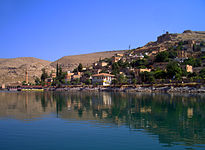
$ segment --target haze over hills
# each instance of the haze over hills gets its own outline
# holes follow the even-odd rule
[[[128,51],[126,50],[122,50],[120,51],[109,51],[86,54],[79,55],[65,56],[53,62],[52,62],[31,57],[24,57],[14,58],[8,59],[0,58],[0,84],[4,83],[8,84],[13,83],[20,83],[25,80],[25,71],[28,70],[29,78],[29,82],[34,82],[35,77],[40,77],[40,76],[44,67],[49,74],[52,70],[55,71],[55,69],[57,62],[61,65],[64,71],[72,70],[77,67],[79,63],[82,63],[84,67],[89,66],[93,63],[96,62],[100,59],[109,58],[113,56],[118,53],[124,53]],[[205,31],[193,31],[187,30],[180,34],[171,34],[167,33],[162,35],[157,38],[157,41],[147,43],[145,46],[134,49],[133,51],[135,54],[143,52],[143,51],[150,52],[156,47],[164,48],[167,49],[170,45],[174,45],[176,43],[180,41],[191,40],[198,40],[205,41]]]

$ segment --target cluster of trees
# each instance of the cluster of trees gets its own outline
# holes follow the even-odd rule
[[[171,62],[167,65],[166,70],[166,71],[159,69],[154,70],[150,72],[144,72],[140,73],[139,78],[140,76],[139,81],[144,82],[152,83],[155,82],[156,79],[177,79],[177,80],[181,79],[181,78],[183,74],[182,68],[180,66],[177,62]]]
[[[57,62],[56,69],[56,78],[51,79],[53,80],[52,85],[58,85],[65,84],[65,80],[66,72],[64,72],[62,71],[62,67],[58,65],[58,64]],[[50,75],[49,76],[45,69],[44,67],[42,70],[41,78],[40,76],[40,78],[36,77],[35,80],[35,85],[43,85],[43,87],[46,83],[46,79],[48,78],[51,78],[52,77],[52,73],[53,73],[52,71]]]
[[[127,84],[128,82],[126,76],[122,75],[124,74],[119,74],[117,75],[116,76],[116,80],[115,78],[112,82],[112,84],[116,85],[117,84]]]
[[[172,59],[176,58],[177,56],[177,52],[172,50],[170,51],[166,51],[160,52],[156,55],[155,62],[167,62],[171,60]]]
[[[45,85],[45,81],[47,77],[48,79],[48,75],[44,67],[42,70],[42,73],[40,78],[36,77],[35,80],[35,84],[38,85]]]

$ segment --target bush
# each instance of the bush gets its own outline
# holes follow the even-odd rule
[[[156,57],[155,60],[155,62],[167,62],[170,60],[168,59],[169,53],[166,51],[162,52],[159,52]]]
[[[140,73],[140,77],[142,82],[144,82],[153,83],[155,80],[154,76],[152,72],[145,72],[147,71]]]
[[[92,83],[90,79],[87,79],[85,82],[86,85],[90,85]]]

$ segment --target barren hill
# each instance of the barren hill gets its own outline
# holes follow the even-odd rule
[[[4,59],[0,59],[0,84],[3,83],[7,83],[5,84],[12,83],[20,83],[25,80],[25,72],[27,69],[29,77],[29,82],[34,82],[34,78],[38,76],[39,78],[41,74],[41,69],[44,68],[49,72],[52,70],[54,70],[54,68],[50,66],[50,64],[51,62],[44,60],[39,59],[31,57],[18,57],[20,58]]]
[[[80,62],[81,64],[82,62],[83,66],[89,66],[93,63],[97,61],[101,58],[101,59],[105,58],[109,58],[113,56],[118,53],[123,53],[126,51],[106,51],[104,52],[99,52],[87,54],[76,55],[70,56],[65,56],[59,59],[52,63],[51,62],[51,66],[55,67],[57,63],[57,62],[61,65],[64,70],[72,70],[78,66]]]
[[[197,31],[185,30],[184,32],[180,34],[178,33],[168,33],[168,32],[157,37],[157,40],[154,42],[148,42],[145,46],[141,47],[138,48],[134,50],[134,53],[137,53],[150,52],[157,49],[160,50],[158,49],[166,50],[170,47],[177,44],[178,42],[183,41],[192,41],[190,40],[197,41],[205,41],[205,31]]]
[[[24,57],[8,59],[0,58],[0,85],[3,83],[20,83],[25,80],[25,71],[28,70],[29,78],[29,82],[34,82],[35,77],[40,77],[42,68],[45,68],[48,73],[52,72],[51,71],[51,70],[55,70],[57,62],[60,64],[65,71],[72,70],[77,67],[79,63],[82,63],[84,67],[85,66],[89,66],[100,59],[109,58],[118,53],[125,53],[126,51],[127,50],[121,51],[111,51],[99,52],[87,54],[69,56],[65,56],[59,59],[54,62],[52,62],[31,57]],[[173,34],[167,33],[160,36],[159,36],[155,42],[150,42],[145,45],[145,46],[138,48],[133,51],[135,53],[147,52],[151,52],[158,49],[167,50],[170,46],[175,44],[180,41],[192,40],[199,41],[205,41],[205,31],[195,31],[187,30],[180,34],[175,33]]]

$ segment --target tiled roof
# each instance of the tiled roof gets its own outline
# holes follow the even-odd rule
[[[108,76],[113,77],[115,76],[110,74],[104,73],[99,73],[101,74],[96,74],[92,75],[93,77],[102,76]]]

